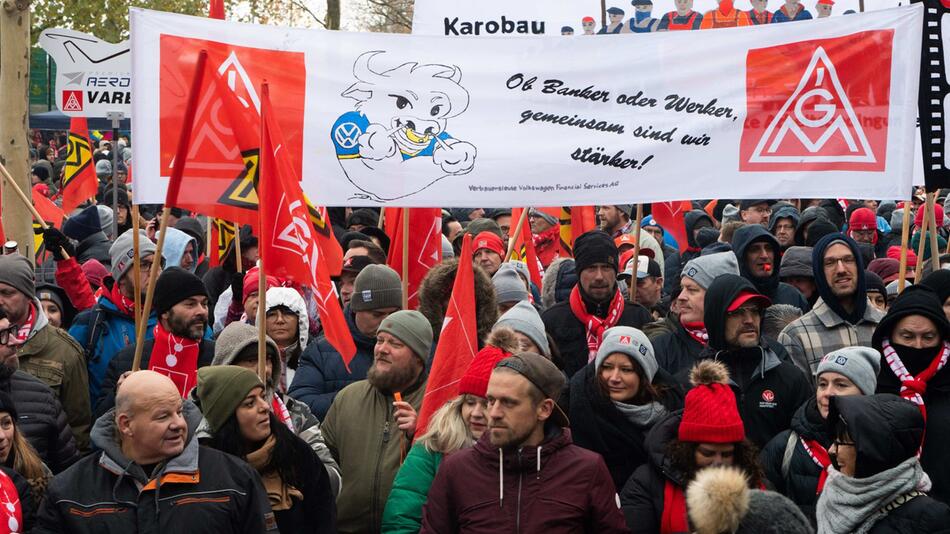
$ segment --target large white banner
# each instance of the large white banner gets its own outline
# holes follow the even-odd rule
[[[314,31],[248,25],[132,9],[134,114],[135,202],[162,202],[168,167],[180,127],[185,98],[198,49],[205,48],[216,71],[252,103],[263,78],[267,78],[295,166],[301,170],[304,189],[317,205],[451,206],[574,205],[663,201],[684,198],[776,198],[797,197],[906,198],[911,188],[922,18],[920,5],[808,22],[705,31],[620,35],[613,39],[561,37],[459,39],[443,37]]]

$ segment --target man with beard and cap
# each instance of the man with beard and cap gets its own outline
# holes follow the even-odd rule
[[[632,205],[602,205],[597,207],[597,214],[601,229],[612,237],[615,238],[632,231],[634,221],[631,220]]]
[[[100,452],[88,455],[52,480],[38,514],[38,525],[34,532],[50,533],[67,532],[75,534],[110,532],[213,532],[222,534],[277,533],[276,524],[261,479],[247,463],[233,456],[200,445],[195,434],[202,415],[191,401],[183,401],[176,386],[168,377],[152,371],[140,371],[129,376],[120,389],[115,409],[97,420],[92,432],[93,443]]]
[[[560,351],[565,364],[564,370],[569,377],[593,360],[601,341],[603,331],[616,325],[640,328],[651,321],[652,317],[646,309],[636,304],[627,302],[619,290],[617,282],[618,264],[618,251],[613,239],[604,232],[595,230],[583,234],[576,239],[574,247],[575,264],[578,280],[567,301],[559,303],[546,310],[542,316],[546,330],[553,338]]]
[[[793,206],[787,203],[782,202],[773,207],[773,215],[769,218],[768,228],[769,232],[773,234],[778,242],[781,250],[783,252],[795,244],[795,233],[800,217],[798,210]]]
[[[208,299],[207,289],[196,275],[177,267],[173,267],[163,271],[156,282],[153,310],[157,318],[157,323],[153,330],[154,337],[145,341],[142,352],[141,369],[148,369],[169,376],[178,387],[184,398],[196,384],[197,369],[211,364],[214,357],[214,343],[210,338]],[[95,408],[97,417],[105,413],[114,406],[117,384],[121,383],[124,375],[132,370],[135,348],[134,344],[120,350],[109,363]]]
[[[781,358],[781,347],[761,337],[761,324],[763,312],[770,304],[768,298],[758,292],[749,281],[737,275],[728,274],[717,277],[709,287],[704,300],[706,326],[710,341],[700,355],[700,359],[715,359],[726,365],[729,371],[730,382],[736,393],[740,414],[745,426],[747,438],[761,448],[778,433],[788,428],[796,411],[812,394],[812,389],[803,372]],[[679,372],[680,383],[687,384],[686,370]]]
[[[739,202],[739,217],[741,221],[751,225],[756,224],[767,227],[772,213],[772,202],[768,200],[758,199],[746,199]]]
[[[697,257],[684,266],[681,279],[681,291],[676,297],[674,305],[678,311],[669,315],[673,322],[673,330],[652,339],[658,364],[662,368],[672,374],[692,367],[700,354],[708,342],[708,337],[704,320],[704,301],[707,289],[717,277],[723,274],[738,274],[739,270],[734,255],[730,251]]]
[[[787,349],[793,362],[814,381],[813,374],[820,360],[828,353],[850,346],[870,346],[872,333],[884,314],[867,301],[864,269],[857,244],[850,238],[840,233],[835,233],[824,237],[813,250],[812,262],[814,275],[820,297],[813,309],[787,326],[779,335],[778,341]]]
[[[415,433],[417,412],[421,406],[426,384],[426,362],[432,343],[432,330],[426,317],[414,310],[401,310],[387,317],[379,326],[373,364],[364,380],[351,384],[338,393],[322,425],[326,443],[343,472],[343,481],[338,503],[337,527],[340,533],[380,533],[383,512],[393,481],[401,463],[401,449],[408,450]]]
[[[749,224],[738,229],[734,236],[732,244],[740,269],[740,274],[754,284],[757,290],[776,304],[786,304],[798,307],[804,312],[810,311],[810,305],[801,293],[794,287],[780,281],[779,244],[775,237],[767,231],[765,227],[759,224]]]
[[[554,364],[542,356],[528,352],[520,352],[499,361],[492,370],[487,389],[489,428],[474,445],[447,456],[443,459],[433,480],[424,506],[421,533],[451,534],[492,532],[575,533],[581,532],[616,533],[628,532],[619,508],[619,500],[609,471],[600,455],[577,446],[572,442],[568,418],[557,402],[565,385],[564,377]]]
[[[373,362],[374,347],[377,343],[377,331],[382,321],[402,308],[402,285],[398,274],[386,265],[371,264],[364,267],[354,280],[352,296],[343,312],[357,351],[347,366],[338,352],[323,334],[304,350],[293,380],[289,385],[288,394],[306,404],[318,418],[324,418],[337,394],[348,385],[364,379]]]
[[[89,400],[88,378],[81,347],[64,331],[51,325],[35,292],[33,267],[28,259],[18,254],[0,255],[0,312],[10,321],[5,331],[8,337],[4,345],[15,351],[15,357],[6,365],[14,366],[38,379],[48,386],[56,396],[63,408],[78,449],[85,452],[88,448],[91,419]]]
[[[923,416],[927,430],[919,454],[924,471],[928,473],[933,483],[931,495],[943,502],[950,502],[950,450],[946,446],[950,433],[950,368],[946,366],[950,353],[950,324],[935,293],[924,286],[914,286],[906,289],[892,304],[873,334],[872,346],[882,354],[881,371],[878,377],[877,392],[896,394],[914,403]]]

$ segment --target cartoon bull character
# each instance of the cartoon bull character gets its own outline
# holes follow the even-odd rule
[[[456,66],[407,62],[388,70],[376,71],[370,65],[371,61],[383,51],[370,51],[359,55],[354,64],[353,73],[357,81],[340,94],[355,101],[354,110],[343,114],[334,123],[331,134],[337,157],[348,180],[362,192],[354,197],[382,202],[402,198],[416,193],[449,176],[463,175],[473,171],[477,148],[470,143],[453,138],[447,131],[447,120],[462,114],[469,105],[469,92],[460,85],[462,71]]]

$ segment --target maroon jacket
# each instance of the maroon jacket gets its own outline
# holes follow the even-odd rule
[[[552,429],[539,447],[525,447],[517,451],[501,452],[489,442],[489,432],[485,433],[473,448],[461,450],[444,458],[429,491],[428,499],[423,509],[423,522],[420,534],[480,533],[489,532],[558,534],[563,533],[628,533],[609,471],[599,455],[572,444],[569,429]],[[503,468],[499,466],[500,454],[504,455]]]

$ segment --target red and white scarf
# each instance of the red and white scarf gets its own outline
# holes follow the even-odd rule
[[[20,324],[14,336],[13,344],[20,345],[27,341],[36,321],[37,311],[35,305],[31,302],[29,305],[29,311],[26,319],[23,324]]]
[[[115,282],[112,287],[109,297],[112,303],[117,307],[119,311],[129,316],[134,316],[134,300],[129,299],[122,294],[119,283]]]
[[[680,322],[688,334],[696,341],[704,346],[708,344],[708,339],[709,339],[707,330],[703,322]]]
[[[807,440],[803,437],[800,437],[800,441],[808,455],[821,470],[816,491],[816,495],[821,493],[825,484],[828,474],[828,468],[831,464],[829,453],[821,444],[814,440]]]
[[[275,392],[273,396],[272,405],[272,410],[279,420],[287,426],[292,432],[296,433],[289,411],[277,392]]]
[[[17,489],[13,480],[5,473],[0,470],[0,534],[9,534],[19,533],[24,531],[21,503]]]
[[[931,378],[945,366],[950,356],[950,342],[944,341],[942,349],[926,369],[915,377],[911,375],[890,343],[888,337],[882,341],[883,354],[891,370],[901,382],[900,396],[912,402],[917,405],[924,419],[925,425],[927,421],[927,413],[923,396],[926,392],[927,384]],[[923,442],[922,438],[918,456],[922,450]]]
[[[577,319],[586,327],[586,339],[589,350],[588,363],[594,360],[605,330],[614,326],[618,323],[624,309],[624,299],[618,288],[609,305],[607,315],[603,319],[587,312],[586,307],[580,294],[579,285],[575,285],[570,295],[569,301],[571,310]]]
[[[149,369],[168,376],[175,384],[183,398],[186,398],[191,389],[196,385],[197,368],[200,349],[200,340],[175,336],[163,328],[160,322],[154,329],[154,343],[149,362]]]

